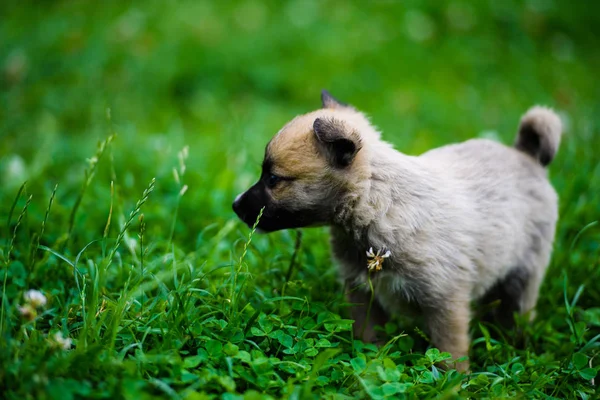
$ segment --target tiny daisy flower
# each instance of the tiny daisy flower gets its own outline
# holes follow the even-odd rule
[[[72,344],[72,340],[69,337],[65,338],[60,330],[53,335],[53,340],[56,345],[64,350],[68,350],[70,349]]]
[[[47,301],[47,300],[43,293],[40,291],[32,289],[26,292],[25,291],[24,297],[25,301],[32,306],[36,308],[42,307],[46,305]]]
[[[379,249],[375,254],[372,247],[366,252],[367,258],[367,266],[368,270],[372,271],[373,270],[378,271],[382,270],[382,266],[384,259],[390,257],[391,252],[385,248]]]

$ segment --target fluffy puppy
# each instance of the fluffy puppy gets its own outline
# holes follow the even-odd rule
[[[351,302],[355,335],[366,341],[377,341],[376,325],[384,324],[388,317],[408,306],[417,306],[424,317],[433,345],[457,358],[468,355],[471,302],[495,297],[501,300],[497,315],[501,321],[511,321],[514,312],[533,314],[540,286],[550,259],[557,218],[557,196],[547,177],[546,167],[552,160],[559,146],[562,127],[559,117],[547,108],[533,107],[522,117],[514,147],[481,138],[434,149],[416,157],[402,154],[380,138],[380,134],[360,111],[337,100],[323,90],[321,109],[295,118],[283,127],[267,145],[260,180],[236,198],[232,208],[247,225],[253,225],[260,210],[265,208],[258,227],[264,231],[322,225],[331,226],[331,245]],[[370,275],[376,300],[367,311],[371,296],[368,281]],[[457,368],[468,369],[468,363],[463,362]]]

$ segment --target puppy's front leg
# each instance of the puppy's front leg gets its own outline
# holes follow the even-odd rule
[[[371,293],[361,290],[361,288],[351,287],[347,282],[346,289],[346,298],[351,305],[350,310],[351,318],[355,320],[353,327],[354,337],[368,343],[376,343],[380,344],[384,343],[384,339],[382,333],[375,330],[376,325],[383,326],[388,322],[388,316],[376,299],[373,299],[370,310],[368,309],[371,302]]]
[[[445,298],[438,304],[431,304],[423,308],[429,331],[433,345],[443,352],[449,352],[454,359],[466,356],[468,356],[470,338],[468,333],[470,317],[470,300],[454,296],[456,297]],[[463,372],[469,370],[469,361],[456,363],[456,369]]]

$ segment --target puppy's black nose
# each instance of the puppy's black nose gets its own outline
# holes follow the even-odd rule
[[[243,213],[241,209],[241,202],[242,196],[240,195],[238,196],[237,196],[232,205],[233,211],[237,214],[240,219],[244,220],[244,217]]]

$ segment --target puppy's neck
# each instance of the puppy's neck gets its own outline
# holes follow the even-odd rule
[[[379,141],[366,149],[361,169],[364,179],[358,179],[339,204],[334,217],[334,225],[343,229],[357,240],[364,241],[366,235],[373,235],[376,231],[383,241],[386,235],[411,235],[427,217],[426,204],[431,200],[436,189],[437,179],[417,158],[405,155],[395,150],[387,143]]]

